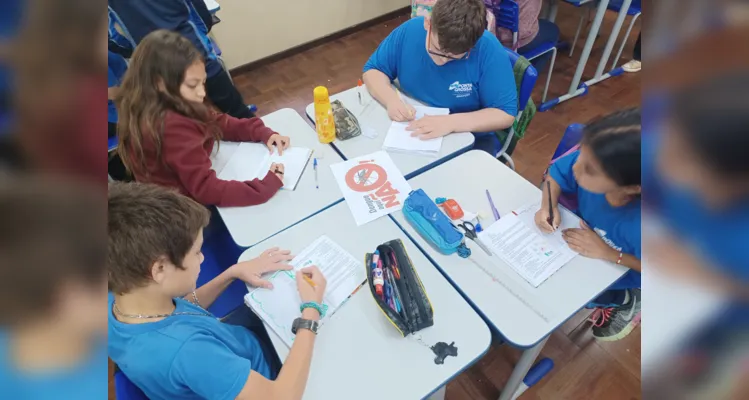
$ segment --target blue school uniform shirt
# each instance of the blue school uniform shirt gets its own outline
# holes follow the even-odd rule
[[[494,35],[486,30],[465,60],[452,60],[441,66],[435,64],[426,49],[427,32],[424,28],[424,17],[417,17],[409,20],[394,30],[379,46],[364,66],[364,72],[373,69],[380,71],[389,77],[391,81],[397,79],[403,92],[424,103],[434,107],[449,108],[452,113],[460,113],[471,112],[487,108],[497,108],[514,117],[518,111],[517,91],[512,65],[507,52]]]
[[[579,156],[580,152],[576,151],[558,160],[550,167],[550,175],[560,185],[562,192],[576,195],[578,200],[578,209],[577,213],[607,244],[616,250],[642,259],[641,232],[641,199],[636,199],[621,207],[614,207],[610,205],[603,194],[589,192],[578,185],[573,173],[572,168]],[[615,288],[639,288],[641,284],[641,274],[634,270],[630,270],[614,284]]]
[[[648,207],[652,207],[658,214],[662,223],[669,228],[670,232],[719,272],[732,279],[737,279],[749,283],[749,219],[749,197],[722,209],[711,209],[701,200],[699,195],[688,190],[671,185],[658,174],[656,163],[660,138],[656,132],[643,133],[643,188]]]
[[[120,86],[122,78],[127,70],[127,63],[123,57],[110,51],[108,54],[108,87],[116,87]],[[114,103],[112,100],[108,100],[108,122],[113,123],[117,123],[118,119],[117,111]]]
[[[108,385],[107,373],[108,364],[104,339],[93,343],[93,352],[78,365],[74,367],[61,370],[33,373],[19,371],[13,364],[10,354],[10,347],[8,333],[0,330],[0,398],[7,399],[27,399],[31,400],[73,398],[83,400],[96,400],[107,397]]]
[[[266,377],[270,377],[270,370],[256,337],[246,328],[223,323],[213,316],[175,315],[156,322],[140,324],[125,324],[115,318],[112,311],[114,297],[109,295],[109,355],[127,377],[151,399],[197,399],[234,400],[244,386],[252,369]],[[207,314],[205,310],[181,299],[175,299],[176,313],[185,312]]]

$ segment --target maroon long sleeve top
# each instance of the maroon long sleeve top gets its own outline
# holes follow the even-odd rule
[[[140,182],[148,182],[176,188],[183,194],[189,196],[202,204],[224,207],[248,206],[266,203],[283,185],[282,180],[269,171],[264,178],[250,181],[233,181],[221,180],[211,168],[210,155],[215,142],[208,132],[197,122],[179,113],[168,111],[164,119],[161,149],[161,159],[157,158],[156,147],[152,140],[146,139],[143,144],[147,174],[140,171],[134,171],[135,179]],[[216,122],[223,134],[223,140],[238,142],[257,142],[266,143],[275,132],[267,128],[260,118],[238,119],[225,114],[218,114]]]

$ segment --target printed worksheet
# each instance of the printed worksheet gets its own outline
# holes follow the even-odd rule
[[[273,285],[274,289],[252,289],[245,298],[245,303],[258,314],[289,347],[293,344],[294,336],[291,332],[291,326],[294,320],[302,315],[299,309],[301,302],[298,293],[295,274],[300,270],[306,267],[314,265],[318,267],[326,278],[327,284],[323,303],[328,306],[326,317],[321,321],[321,325],[331,317],[366,280],[366,272],[362,263],[324,234],[300,252],[290,263],[294,269],[290,271],[279,271],[275,273],[268,279]]]
[[[534,226],[530,226],[516,215],[510,214],[503,217],[479,234],[480,239],[499,257],[534,287],[537,287],[568,262],[577,254],[568,248],[566,244],[562,246],[554,240],[549,240],[536,231]]]
[[[568,210],[560,204],[559,209],[562,221],[558,229],[554,232],[549,234],[542,231],[538,228],[535,222],[535,214],[541,207],[541,200],[513,211],[513,214],[517,215],[519,219],[534,230],[534,231],[548,240],[561,246],[569,248],[562,235],[562,231],[565,229],[580,227],[580,218]]]

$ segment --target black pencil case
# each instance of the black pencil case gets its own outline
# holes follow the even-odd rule
[[[369,289],[375,301],[385,316],[404,337],[408,335],[433,325],[433,308],[425,289],[401,240],[397,239],[382,244],[376,248],[382,261],[383,276],[386,280],[392,273],[392,279],[397,289],[392,291],[400,295],[400,313],[389,305],[377,294],[372,275],[372,261],[374,253],[366,253],[365,258],[365,265]]]

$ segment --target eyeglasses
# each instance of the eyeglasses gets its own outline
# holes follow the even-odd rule
[[[460,57],[457,57],[432,50],[431,39],[431,26],[430,26],[427,33],[427,52],[434,56],[445,58],[451,60],[463,60],[467,59],[470,53],[470,49]]]

